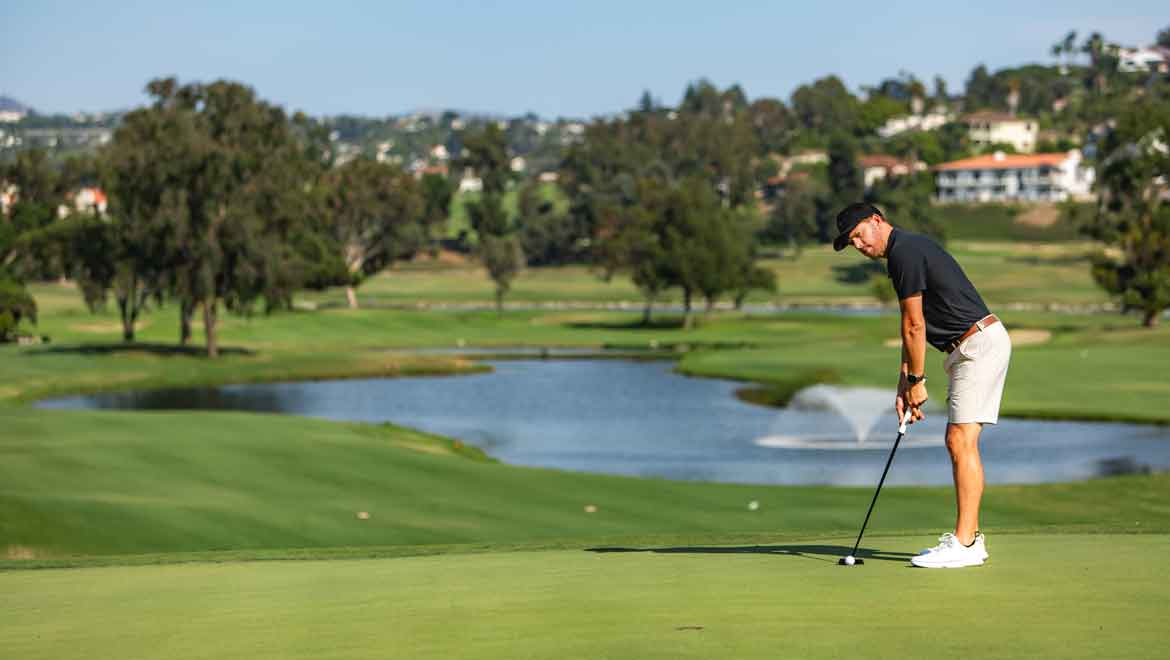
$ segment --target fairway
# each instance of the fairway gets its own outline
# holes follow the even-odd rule
[[[914,657],[1164,657],[1170,601],[1161,560],[1170,537],[1163,535],[1002,535],[988,538],[992,557],[984,567],[956,571],[910,569],[905,559],[931,538],[875,537],[862,544],[866,565],[846,569],[835,564],[852,539],[815,539],[747,546],[641,546],[607,551],[581,550],[340,561],[270,562],[0,572],[0,646],[8,657],[28,659],[78,656],[93,658],[392,658],[437,657],[515,658]]]

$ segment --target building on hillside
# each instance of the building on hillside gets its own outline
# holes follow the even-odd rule
[[[1143,48],[1119,48],[1117,69],[1122,72],[1133,73],[1154,72],[1165,73],[1170,72],[1170,49],[1159,46],[1151,46]]]
[[[527,163],[525,158],[517,156],[510,159],[510,169],[514,172],[524,172],[527,168]]]
[[[8,215],[10,208],[16,203],[17,187],[0,180],[0,215]]]
[[[1037,120],[1018,117],[1006,113],[992,112],[977,112],[965,116],[962,121],[969,126],[969,138],[972,144],[978,147],[984,147],[996,144],[1010,144],[1017,152],[1030,153],[1035,149],[1037,132],[1039,128]]]
[[[18,110],[0,110],[0,123],[13,123],[21,121],[27,114],[26,112]]]
[[[877,131],[880,137],[887,138],[910,130],[925,131],[934,130],[953,120],[953,115],[937,109],[927,114],[915,114],[891,118],[881,127]]]
[[[864,186],[868,190],[879,180],[907,175],[915,172],[927,170],[927,165],[921,161],[912,162],[899,159],[893,156],[882,154],[858,156],[858,163],[863,171]]]
[[[1085,164],[1079,149],[1066,152],[1031,154],[1005,154],[1001,152],[941,164],[933,168],[936,175],[937,200],[941,202],[987,202],[1010,201],[1048,202],[1091,199],[1095,171]]]
[[[445,164],[437,164],[435,165],[429,165],[415,171],[414,175],[416,179],[420,179],[424,176],[429,175],[433,175],[447,177],[449,172],[448,166]]]

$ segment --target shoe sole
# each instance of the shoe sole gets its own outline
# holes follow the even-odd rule
[[[915,567],[924,568],[959,568],[975,566],[980,566],[984,564],[985,559],[981,559],[977,561],[957,561],[942,563],[923,564],[917,563],[911,560],[911,564]]]

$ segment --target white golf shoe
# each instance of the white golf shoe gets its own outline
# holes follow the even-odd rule
[[[953,533],[948,533],[942,535],[939,540],[939,544],[926,550],[911,559],[911,563],[916,567],[931,568],[955,568],[982,565],[989,556],[986,549],[985,540],[981,533],[977,533],[975,540],[971,546],[964,546]]]

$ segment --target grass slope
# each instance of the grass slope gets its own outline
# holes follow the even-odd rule
[[[165,555],[138,559],[156,562],[217,557],[165,557],[169,553],[227,553],[219,559],[330,556],[353,556],[340,548],[365,548],[376,555],[430,552],[418,546],[463,546],[462,550],[490,550],[494,545],[560,547],[621,540],[706,543],[848,533],[856,527],[872,490],[819,487],[775,487],[648,480],[516,467],[494,463],[453,441],[395,427],[376,427],[279,416],[229,413],[66,413],[10,409],[0,411],[0,512],[0,546],[9,568],[85,563],[85,559],[131,555]],[[1059,485],[989,488],[983,524],[990,531],[1068,530],[1170,532],[1170,474]],[[952,524],[952,495],[947,488],[889,488],[883,494],[879,513],[871,524],[875,533],[935,532]],[[760,501],[760,511],[748,511],[749,500]]]
[[[992,559],[983,567],[952,572],[907,569],[905,557],[920,548],[919,539],[870,537],[865,545],[882,550],[862,566],[847,568],[834,564],[847,540],[811,537],[802,542],[730,547],[640,547],[602,553],[583,550],[408,558],[395,560],[195,565],[0,573],[0,649],[24,660],[83,656],[93,658],[409,658],[432,657],[519,658],[839,658],[843,657],[1164,658],[1169,605],[1161,556],[1170,536],[991,536]]]

